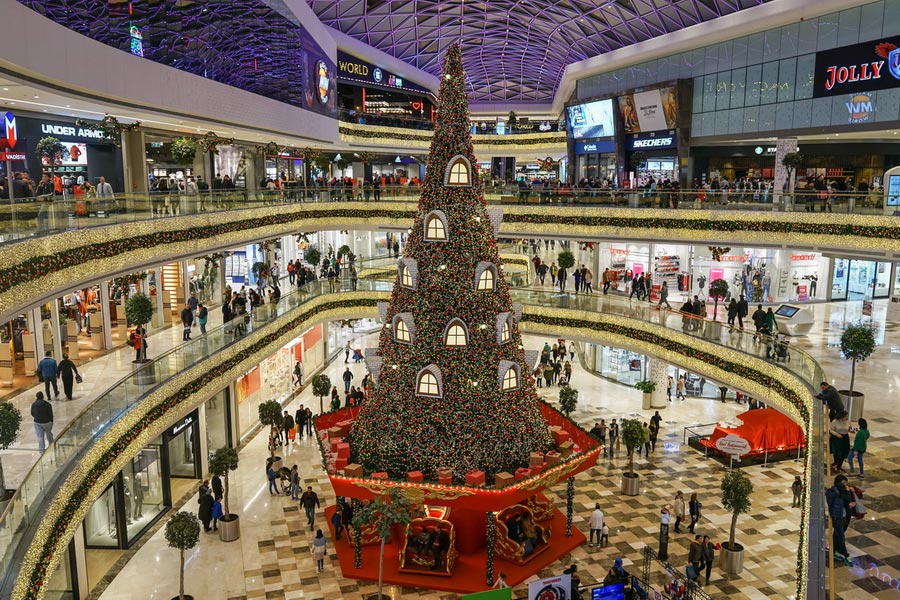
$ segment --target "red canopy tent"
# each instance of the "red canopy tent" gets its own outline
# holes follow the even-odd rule
[[[761,455],[767,452],[771,453],[794,450],[805,445],[804,435],[800,426],[787,416],[775,409],[767,408],[747,411],[737,416],[743,423],[740,427],[730,428],[718,426],[707,441],[702,439],[700,443],[712,449],[716,449],[716,441],[728,435],[735,435],[749,441],[751,451],[743,456]]]

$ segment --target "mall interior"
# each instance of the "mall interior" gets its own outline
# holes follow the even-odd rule
[[[5,0],[0,33],[0,305],[0,600],[142,600],[363,599],[383,594],[392,598],[683,598],[900,599],[900,444],[900,422],[892,399],[900,364],[900,0],[498,0],[193,0]],[[492,471],[460,462],[418,469],[420,454],[482,443],[453,438],[447,417],[483,397],[487,387],[520,412],[471,415],[491,423],[526,422],[539,407],[545,445]],[[421,425],[434,433],[411,440],[384,439],[374,449],[397,448],[385,469],[359,448],[378,409],[403,431]],[[408,367],[416,377],[410,412],[390,416],[388,391]],[[466,363],[433,361],[418,352],[501,357],[479,380]],[[377,507],[401,496],[413,508],[379,538]],[[647,450],[628,455],[625,422],[655,429]],[[476,270],[473,281],[443,281],[437,254]],[[308,408],[315,419],[276,439],[271,424]],[[822,381],[838,390],[850,429],[819,397]],[[290,487],[316,491],[311,526]],[[465,304],[495,292],[497,307],[487,314]],[[595,506],[601,509],[608,539],[594,544]],[[208,532],[194,517],[222,509],[223,518]],[[443,310],[457,317],[435,329],[442,343],[425,340]],[[844,503],[832,501],[840,474],[849,477]],[[710,537],[712,557],[702,558],[693,534]],[[46,357],[78,369],[48,374]],[[575,407],[562,403],[564,389],[579,391]],[[757,306],[775,319],[757,330]],[[612,421],[622,424],[617,442],[607,434]],[[465,322],[470,307],[486,322]]]

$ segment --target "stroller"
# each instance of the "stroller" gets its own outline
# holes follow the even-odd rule
[[[291,470],[283,465],[278,471],[279,482],[279,486],[282,492],[286,495],[290,495],[291,489]]]

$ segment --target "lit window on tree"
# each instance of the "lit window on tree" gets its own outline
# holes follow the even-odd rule
[[[519,387],[519,375],[516,367],[510,367],[504,375],[502,383],[502,391],[514,390]]]
[[[501,330],[501,343],[505,343],[511,340],[511,335],[510,327],[508,319],[502,323]]]
[[[430,370],[424,370],[419,376],[417,384],[416,394],[435,397],[440,397],[440,392],[437,378]]]
[[[431,215],[427,221],[426,230],[426,239],[431,240],[447,240],[447,234],[445,226],[442,220],[437,215]]]
[[[477,289],[480,291],[490,291],[494,290],[495,282],[495,274],[491,268],[486,268],[481,274],[478,281]]]
[[[447,329],[445,337],[445,345],[450,346],[467,346],[467,333],[463,324],[458,321],[453,321]]]
[[[471,187],[472,183],[471,166],[467,158],[461,155],[457,155],[450,160],[449,164],[444,177],[444,185],[452,187]]]
[[[405,322],[401,319],[397,319],[395,327],[395,341],[401,342],[410,343],[411,339],[409,330]]]
[[[402,264],[399,269],[400,269],[400,282],[403,287],[412,288],[414,287],[413,280],[408,268]]]

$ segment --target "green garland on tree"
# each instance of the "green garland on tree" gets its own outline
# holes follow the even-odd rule
[[[469,131],[468,108],[460,48],[455,45],[448,50],[441,81],[439,114],[426,167],[425,183],[405,249],[405,257],[417,261],[416,289],[403,285],[398,272],[379,345],[383,365],[374,398],[365,404],[350,433],[351,461],[362,464],[366,472],[385,471],[398,480],[414,469],[432,476],[439,467],[449,467],[460,480],[470,471],[481,470],[488,476],[527,465],[530,452],[548,450],[553,444],[546,424],[541,417],[535,385],[526,367],[520,333],[514,319],[509,287],[500,269],[501,260],[480,182],[471,166],[477,164]],[[395,340],[391,324],[396,314],[411,314],[415,332],[410,343]],[[457,156],[465,158],[469,186],[444,185],[445,175]],[[434,211],[441,211],[446,236],[440,241],[425,238],[426,218],[431,219]],[[437,395],[418,394],[418,379],[425,368],[434,369]],[[475,272],[484,262],[495,266],[492,289],[479,290]],[[446,345],[445,336],[452,323],[458,323],[466,330],[463,345]],[[517,386],[501,391],[501,377],[507,366],[517,369]],[[508,339],[498,344],[498,327],[508,325]],[[447,302],[448,290],[453,290],[453,302]]]
[[[566,508],[566,537],[571,537],[572,535],[573,512],[574,498],[575,493],[574,478],[570,477],[567,481]]]
[[[486,586],[494,586],[494,558],[496,533],[495,512],[486,512]]]

